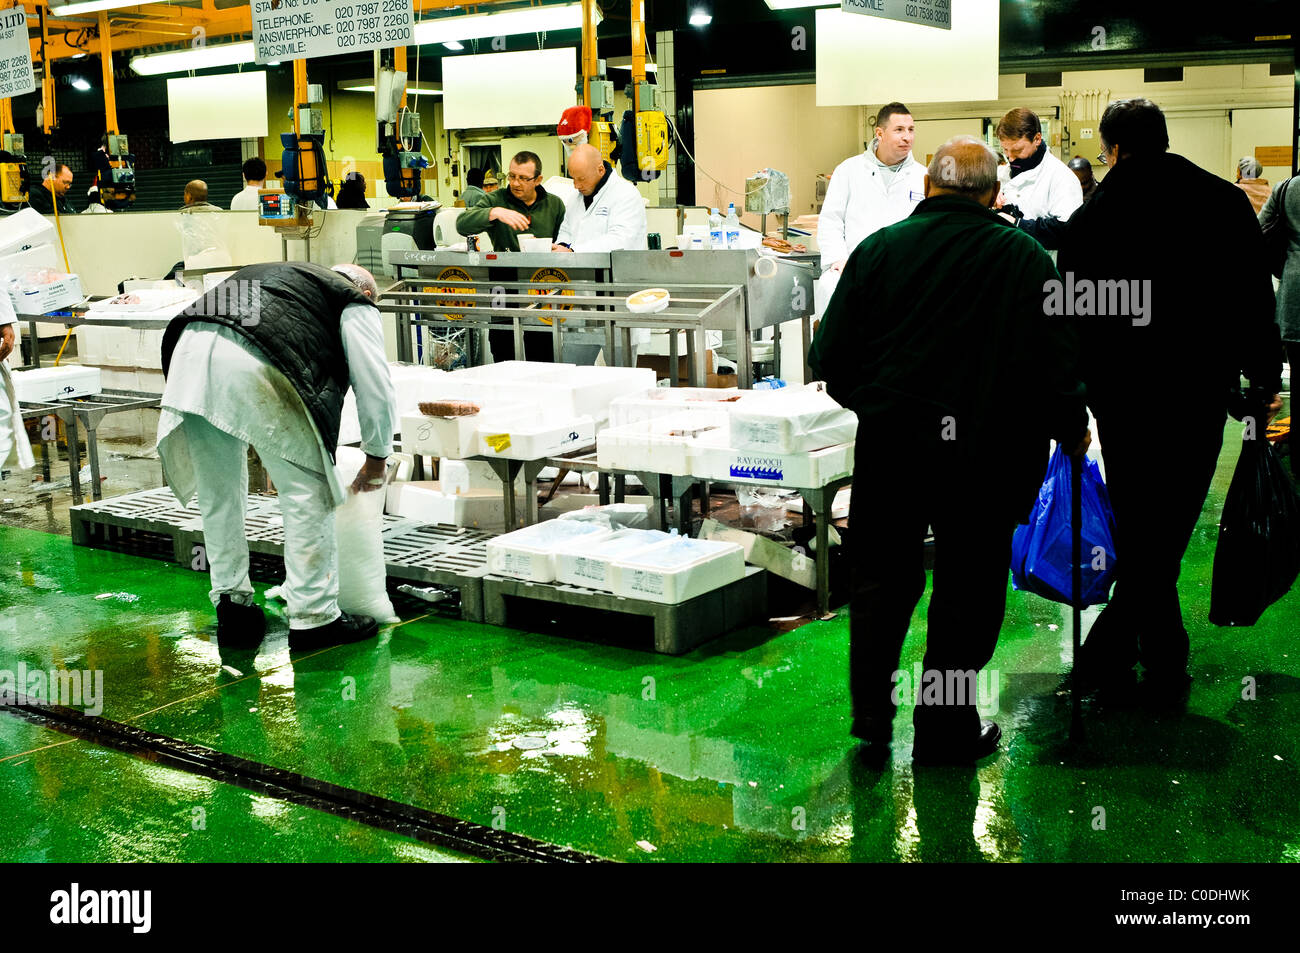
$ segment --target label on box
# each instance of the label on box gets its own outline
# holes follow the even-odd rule
[[[574,574],[580,578],[601,582],[605,581],[604,563],[585,557],[578,557],[574,563]]]
[[[505,574],[526,576],[532,574],[532,557],[528,554],[505,552],[503,555],[501,572]]]
[[[778,457],[750,456],[746,455],[737,457],[730,463],[729,470],[730,476],[739,478],[780,482],[784,476],[782,459]]]
[[[664,577],[662,573],[644,570],[629,570],[629,588],[633,591],[659,595],[664,595]]]
[[[780,421],[762,422],[736,419],[732,421],[733,437],[738,441],[737,445],[748,444],[765,448],[770,447],[775,449],[782,446],[782,427]]]

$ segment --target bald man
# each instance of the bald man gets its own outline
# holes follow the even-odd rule
[[[378,632],[374,619],[341,613],[333,510],[346,498],[334,466],[343,401],[348,388],[354,390],[366,461],[351,484],[353,493],[381,489],[396,421],[395,406],[373,276],[358,265],[342,264],[330,269],[308,262],[245,265],[167,325],[162,345],[163,370],[167,375],[158,429],[158,447],[169,486],[184,505],[197,494],[218,624],[217,639],[221,648],[256,648],[264,634],[264,616],[253,600],[245,525],[248,447],[253,446],[278,490],[285,534],[286,600],[290,650],[305,650],[371,638]]]
[[[569,199],[553,250],[563,252],[607,252],[617,250],[647,249],[647,222],[644,199],[633,184],[619,176],[594,146],[584,144],[574,148],[568,161],[568,171],[578,193]]]
[[[925,196],[908,218],[870,234],[851,252],[809,355],[814,375],[859,418],[850,521],[858,527],[852,558],[850,667],[853,726],[861,760],[878,765],[887,758],[897,700],[895,678],[909,621],[926,584],[923,543],[927,526],[933,526],[939,555],[929,607],[922,693],[915,709],[915,762],[970,762],[995,752],[1001,732],[995,722],[979,720],[975,675],[992,658],[1003,619],[1012,534],[1036,498],[1048,456],[1049,435],[1079,455],[1087,449],[1087,414],[1073,362],[1072,330],[1066,320],[1044,317],[1044,284],[1059,277],[1046,250],[1028,234],[1005,223],[990,208],[998,193],[997,158],[983,142],[960,136],[938,148],[923,181]],[[889,462],[882,467],[879,454],[887,446]],[[999,460],[996,472],[981,461]]]
[[[205,181],[196,179],[187,183],[184,190],[184,204],[181,211],[219,211],[222,209],[208,201],[208,187]]]

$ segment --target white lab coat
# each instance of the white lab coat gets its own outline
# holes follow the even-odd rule
[[[230,210],[259,210],[260,206],[259,199],[259,191],[262,186],[247,185],[231,200]]]
[[[7,366],[10,358],[0,361],[0,469],[5,466],[14,458],[17,468],[23,470],[31,469],[34,465],[34,458],[22,419],[18,398]],[[14,353],[20,353],[20,328],[8,296],[4,295],[0,303],[0,326],[12,324],[15,332]]]
[[[1002,187],[1003,204],[1014,204],[1020,209],[1024,217],[1030,219],[1052,217],[1065,221],[1083,204],[1082,188],[1077,177],[1069,168],[1048,149],[1039,165],[1012,177]]]
[[[894,174],[888,186],[873,158],[864,152],[840,162],[832,174],[818,222],[817,236],[823,270],[840,261],[847,259],[860,242],[878,230],[906,218],[924,197],[925,167],[909,155],[901,169]]]
[[[333,510],[346,496],[318,431],[294,387],[239,332],[216,325],[196,324],[182,332],[172,356],[172,370],[163,394],[157,444],[169,485],[179,500],[186,504],[197,493],[204,522],[206,554],[211,574],[213,605],[223,593],[244,604],[252,599],[243,521],[247,488],[246,448],[253,445],[276,486],[281,502],[286,544],[286,600],[291,628],[313,628],[338,618],[338,581]],[[396,400],[386,359],[379,313],[370,305],[349,305],[342,313],[340,325],[352,389],[356,391],[363,449],[372,456],[389,456],[396,422]]]
[[[566,203],[565,215],[556,239],[557,243],[567,244],[576,252],[608,252],[618,250],[647,250],[647,219],[643,197],[634,185],[611,170],[607,180],[597,193],[590,207],[585,207],[583,195],[576,193]]]

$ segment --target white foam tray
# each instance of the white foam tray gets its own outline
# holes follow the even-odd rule
[[[779,390],[750,392],[730,406],[732,418],[732,446],[743,449],[782,453],[815,450],[847,443],[856,439],[857,415],[843,407],[827,394],[817,390],[784,388]]]
[[[692,476],[724,482],[782,486],[797,488],[816,488],[853,472],[854,444],[849,443],[810,452],[777,453],[712,446],[697,446],[693,451]]]
[[[563,546],[568,546],[580,539],[589,544],[611,535],[610,531],[596,524],[571,520],[550,520],[499,536],[487,543],[488,566],[491,573],[543,583],[554,581],[556,570],[556,552]]]
[[[678,538],[635,553],[611,563],[613,591],[616,595],[666,604],[678,604],[743,578],[745,564],[742,546],[735,543],[721,541]]]
[[[388,485],[385,512],[391,515],[405,517],[425,522],[494,530],[501,528],[504,520],[504,500],[501,490],[471,490],[462,494],[443,492],[437,482],[395,482]],[[517,504],[522,507],[524,500],[517,500]]]
[[[734,398],[746,392],[733,388],[652,387],[644,391],[615,398],[610,404],[609,422],[611,427],[623,426],[689,411],[728,412],[735,402]]]
[[[724,412],[690,411],[605,429],[600,433],[597,443],[597,461],[601,468],[666,474],[684,476],[694,472],[696,450],[700,438],[671,433],[678,430],[691,431],[709,427],[716,428],[705,432],[723,445],[729,440],[729,416]]]
[[[419,413],[405,414],[401,417],[402,445],[406,452],[457,459],[479,454],[478,434],[481,428],[491,433],[507,432],[513,428],[541,423],[541,412],[538,407],[515,403],[489,403],[476,415],[449,418],[429,417]],[[440,391],[438,397],[424,399],[449,399]]]
[[[613,592],[612,566],[613,560],[637,555],[640,551],[667,541],[671,538],[670,534],[658,530],[622,529],[602,540],[594,542],[583,539],[556,552],[556,582],[603,591]]]

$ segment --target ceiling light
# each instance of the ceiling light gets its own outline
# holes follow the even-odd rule
[[[579,2],[556,5],[514,9],[474,15],[425,19],[415,26],[414,37],[417,45],[424,45],[529,33],[582,28],[582,7]],[[595,20],[598,25],[603,18],[597,9]]]
[[[87,91],[92,88],[90,83],[84,77],[74,77],[71,82],[72,87],[80,91]]]
[[[691,14],[689,20],[689,24],[697,27],[706,26],[710,24],[712,20],[712,15],[702,9],[697,8]]]
[[[460,51],[464,49],[464,45],[458,41],[452,40],[442,44],[447,50],[454,51]]]
[[[51,15],[58,17],[69,16],[130,7],[140,6],[140,0],[77,0],[77,2],[67,3],[60,5],[50,5],[48,9]]]
[[[606,65],[608,69],[628,70],[630,71],[632,67],[632,58],[629,56],[610,58],[606,60]],[[645,69],[647,73],[657,72],[657,65],[647,60],[645,63]]]
[[[371,77],[366,79],[345,80],[339,81],[338,87],[341,91],[364,93],[373,93],[375,89],[374,81]],[[443,95],[442,83],[420,83],[408,82],[405,88],[408,96],[417,96],[422,94],[433,95]]]
[[[778,10],[799,9],[816,7],[841,6],[836,0],[765,0],[766,5],[772,10]]]
[[[130,68],[139,75],[154,75],[214,67],[235,65],[254,62],[256,45],[251,41],[240,42],[131,57]]]

